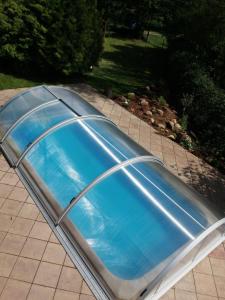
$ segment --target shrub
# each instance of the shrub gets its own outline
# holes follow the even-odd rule
[[[0,1],[0,60],[10,66],[15,66],[18,68],[32,69],[36,68],[44,72],[54,72],[67,75],[85,72],[89,67],[97,62],[102,48],[102,36],[100,23],[95,1],[87,1],[83,0],[75,1],[49,0],[19,0],[9,0],[7,1]]]

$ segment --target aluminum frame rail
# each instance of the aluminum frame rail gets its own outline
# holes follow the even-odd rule
[[[30,150],[39,142],[45,137],[49,134],[57,130],[58,129],[70,124],[87,119],[99,119],[104,120],[115,125],[112,121],[105,117],[100,116],[96,115],[90,115],[88,116],[80,116],[69,119],[59,123],[51,127],[42,134],[29,145],[26,149],[20,156],[17,161],[14,165],[15,169],[16,167],[17,169],[21,162]]]
[[[111,168],[101,174],[97,177],[80,192],[77,196],[72,199],[61,215],[56,223],[56,226],[59,225],[62,220],[76,203],[87,193],[99,183],[116,172],[127,166],[140,162],[152,161],[156,161],[162,165],[164,164],[157,158],[153,156],[140,156],[129,159],[128,159],[117,164]]]
[[[0,142],[0,144],[2,144],[12,131],[15,127],[21,123],[25,118],[29,116],[33,113],[37,111],[54,103],[56,103],[60,101],[60,99],[56,98],[54,99],[35,107],[26,113],[22,116],[14,123],[13,124],[5,133],[2,138]]]

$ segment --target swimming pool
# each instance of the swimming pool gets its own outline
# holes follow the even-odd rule
[[[91,106],[77,94],[65,88],[40,86],[15,97],[4,106],[0,112],[0,128],[1,148],[8,162],[14,167],[48,220],[50,225],[89,284],[98,299],[135,299],[142,298],[157,299],[177,280],[183,275],[211,250],[224,239],[224,223],[221,215],[195,192],[167,170],[163,163],[129,138],[113,123]]]

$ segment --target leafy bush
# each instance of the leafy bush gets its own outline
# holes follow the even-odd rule
[[[49,0],[23,0],[19,1],[15,0],[9,0],[7,1],[0,1],[0,60],[9,66],[16,66],[17,68],[32,69],[36,68],[47,73],[54,72],[69,75],[75,73],[81,73],[89,69],[89,67],[97,62],[102,48],[102,39],[101,26],[99,26],[100,20],[95,1],[87,1],[83,0],[75,1]]]

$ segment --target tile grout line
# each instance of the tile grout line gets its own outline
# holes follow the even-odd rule
[[[18,255],[13,255],[16,256],[16,259],[11,270],[12,271],[10,271],[5,284],[3,289],[2,290],[0,294],[0,299],[2,295],[10,278],[10,274],[11,275],[18,260],[20,254],[26,242],[29,235],[28,233],[28,235],[25,240]],[[6,237],[9,232],[10,234],[9,230],[12,226],[14,223],[16,219],[16,216],[14,220],[11,224],[8,229],[7,233],[4,238],[2,242],[0,243],[2,244]],[[30,232],[32,229],[35,223],[36,222],[34,222],[29,232],[30,234]],[[19,213],[22,208],[22,205],[18,213],[19,215]],[[9,253],[8,254],[9,256]]]
[[[27,294],[26,299],[27,300],[31,290],[33,284],[35,284],[34,281],[40,266],[45,252],[48,244],[49,242],[49,240],[51,236],[52,230],[51,231],[51,232],[47,241],[46,240],[46,244],[44,248],[43,252],[39,261],[39,263],[33,278],[32,282],[30,283],[30,287]],[[39,285],[42,286],[44,285]],[[35,222],[34,223],[35,225]]]

